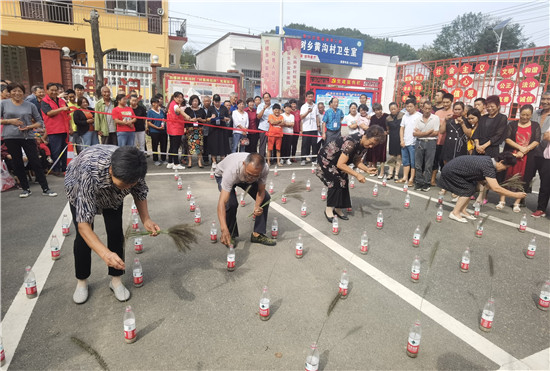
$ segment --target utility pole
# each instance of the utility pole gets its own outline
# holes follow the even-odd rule
[[[95,75],[95,96],[97,99],[101,98],[101,89],[103,85],[104,76],[103,59],[106,54],[113,52],[118,50],[113,48],[103,51],[101,45],[99,30],[99,13],[95,9],[90,12],[90,19],[84,19],[84,21],[90,23],[91,27],[92,39],[92,43],[94,55]]]

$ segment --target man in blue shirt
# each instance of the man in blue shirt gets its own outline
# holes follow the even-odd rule
[[[269,129],[268,117],[273,113],[271,98],[271,93],[265,92],[263,96],[264,102],[259,104],[256,111],[258,120],[258,129],[262,131],[260,134],[259,143],[259,148],[258,152],[261,156],[265,157],[266,152],[267,138],[266,134]]]
[[[329,108],[326,112],[323,118],[323,122],[326,129],[326,133],[322,136],[326,143],[333,141],[341,137],[341,123],[344,117],[344,113],[338,107],[339,100],[333,97],[329,102]]]

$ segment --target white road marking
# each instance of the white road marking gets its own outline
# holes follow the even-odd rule
[[[499,370],[524,370],[526,366],[533,370],[550,370],[550,348],[548,348],[534,354],[523,359],[518,363],[514,362],[507,364],[503,365]]]
[[[56,234],[61,248],[65,238],[61,232],[62,220],[64,214],[70,215],[70,207],[68,201],[36,261],[32,267],[32,269],[36,277],[37,287],[37,297],[34,299],[27,299],[23,283],[5,315],[1,323],[4,349],[5,349],[6,362],[3,368],[7,370],[15,353],[24,331],[36,304],[45,285],[54,263],[51,257],[50,242],[52,234]],[[71,233],[75,233],[74,226]],[[72,223],[72,218],[69,218]]]
[[[272,201],[271,207],[292,222],[354,266],[414,307],[419,309],[421,300],[421,296],[412,291],[387,275],[344,247],[325,235],[315,228],[277,203]],[[521,361],[488,340],[478,333],[457,320],[428,301],[424,300],[422,308],[422,313],[429,317],[434,321],[477,351],[500,366],[506,364],[515,363],[520,364]]]

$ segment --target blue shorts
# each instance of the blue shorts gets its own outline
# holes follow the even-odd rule
[[[402,160],[402,166],[411,166],[413,169],[415,166],[415,145],[411,145],[407,146],[403,147],[405,148],[401,148]]]

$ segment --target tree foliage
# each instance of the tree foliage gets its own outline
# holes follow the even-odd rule
[[[196,58],[195,54],[197,53],[197,50],[192,47],[188,46],[186,46],[185,48],[184,46],[182,53],[180,57],[180,64],[183,69],[195,69]]]

